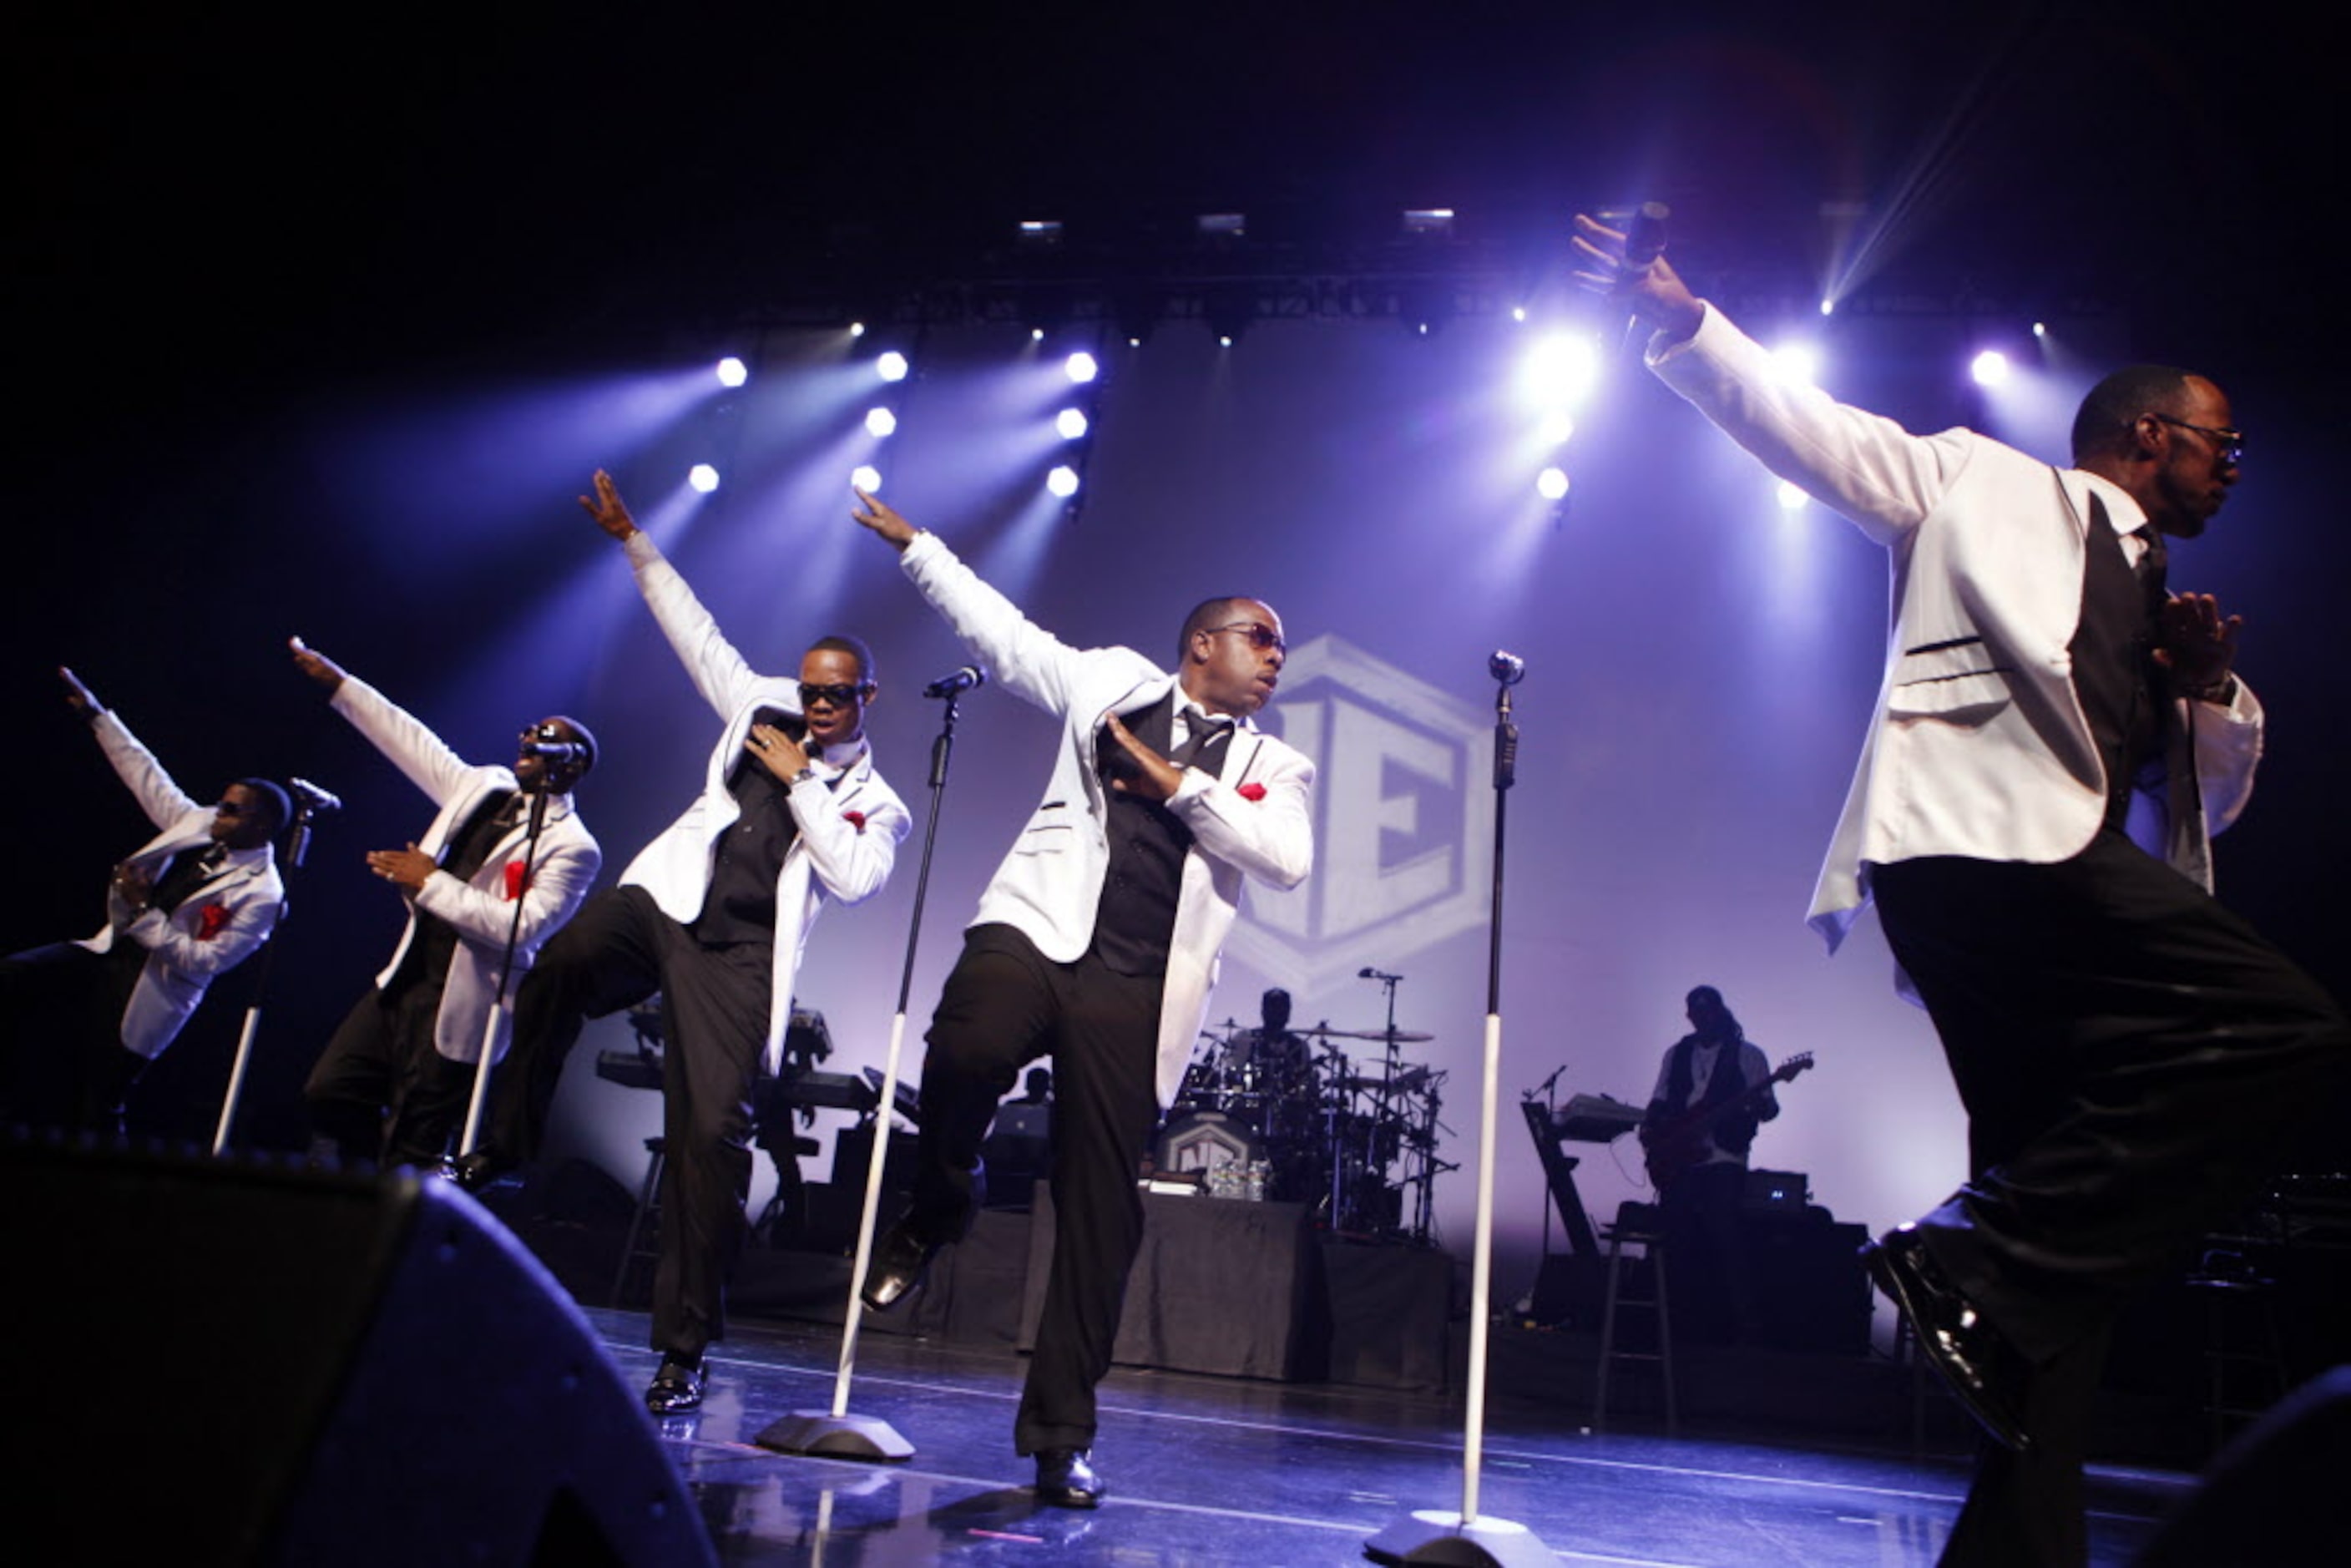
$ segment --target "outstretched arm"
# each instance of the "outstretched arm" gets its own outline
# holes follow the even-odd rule
[[[675,568],[663,555],[650,536],[638,528],[608,472],[599,469],[593,476],[593,497],[580,496],[578,503],[606,533],[624,545],[641,591],[663,632],[704,699],[723,717],[728,717],[756,695],[759,678],[719,630],[715,620]]]
[[[1068,713],[1083,664],[1081,653],[1027,619],[1019,608],[965,565],[934,535],[916,528],[872,495],[858,489],[853,519],[898,550],[906,575],[977,657],[1005,685],[1025,699],[1059,716]]]
[[[150,751],[131,734],[118,716],[102,706],[93,692],[68,668],[60,666],[58,673],[67,688],[66,698],[70,707],[89,719],[103,754],[155,827],[162,830],[201,805],[181,789]]]
[[[365,681],[350,675],[330,659],[314,651],[297,635],[288,643],[297,668],[330,694],[330,705],[438,806],[469,783],[474,770],[428,727],[390,701]]]

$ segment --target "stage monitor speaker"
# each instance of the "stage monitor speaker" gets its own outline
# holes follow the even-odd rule
[[[58,1563],[411,1565],[427,1563],[632,1565],[716,1563],[698,1510],[633,1391],[561,1288],[493,1218],[449,1185],[403,1172],[381,1176],[327,1174],[176,1155],[77,1147],[0,1138],[8,1281],[0,1319],[11,1354],[9,1534]]]

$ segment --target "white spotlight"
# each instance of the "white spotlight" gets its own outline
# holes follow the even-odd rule
[[[1052,496],[1065,499],[1074,495],[1079,487],[1079,477],[1073,467],[1064,465],[1055,466],[1047,476],[1046,487]]]
[[[881,379],[887,382],[896,382],[904,380],[909,372],[910,366],[906,357],[901,352],[893,350],[883,352],[875,361],[875,369]]]
[[[1573,437],[1577,425],[1573,414],[1564,410],[1551,410],[1543,415],[1539,426],[1539,438],[1547,445],[1555,447],[1563,444]]]
[[[1817,385],[1822,363],[1821,351],[1811,343],[1794,342],[1778,345],[1771,350],[1775,371],[1784,383],[1799,385]]]
[[[700,463],[693,465],[689,471],[688,483],[695,491],[706,495],[714,492],[719,487],[720,476],[716,468],[708,463]]]
[[[1536,486],[1539,494],[1545,499],[1556,502],[1564,498],[1570,489],[1570,481],[1564,471],[1556,466],[1543,468],[1537,477]]]
[[[887,407],[878,406],[870,410],[864,420],[864,427],[871,435],[879,438],[886,438],[893,434],[897,427],[897,418],[893,412]]]
[[[1217,340],[1219,347],[1225,349],[1230,349],[1233,345],[1234,340],[1229,334],[1219,334]]]
[[[1042,341],[1045,336],[1043,329],[1040,328],[1031,328],[1030,336],[1032,343]]]
[[[1998,386],[2005,382],[2010,372],[2010,366],[2005,355],[1996,350],[1987,350],[1979,353],[1970,363],[1970,374],[1977,384],[1987,387]]]
[[[2032,324],[2032,332],[2036,339],[2045,339],[2049,333],[2045,322],[2037,321]]]
[[[1511,318],[1514,323],[1524,323],[1527,319],[1527,311],[1523,306],[1517,306],[1512,308]]]
[[[1065,408],[1056,416],[1055,428],[1064,440],[1075,441],[1083,438],[1091,427],[1086,413],[1076,408]]]
[[[722,385],[730,388],[738,388],[744,385],[747,380],[747,367],[740,358],[729,355],[718,361],[716,371],[716,377]]]
[[[1783,480],[1778,485],[1776,494],[1779,506],[1785,511],[1800,510],[1807,504],[1809,497],[1803,490],[1792,483]]]
[[[1819,314],[1824,318],[1832,316],[1835,308],[1835,300],[1831,298],[1823,298],[1819,304]]]
[[[1529,350],[1521,365],[1521,386],[1533,402],[1545,409],[1572,408],[1580,402],[1596,382],[1602,363],[1594,339],[1583,335],[1556,334],[1541,340]]]
[[[1065,361],[1065,372],[1071,382],[1081,384],[1090,383],[1095,380],[1099,372],[1098,363],[1091,353],[1081,350],[1070,354]]]
[[[861,465],[852,470],[852,486],[871,494],[878,494],[882,487],[882,476],[878,469],[869,465]]]

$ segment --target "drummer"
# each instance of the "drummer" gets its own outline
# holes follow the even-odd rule
[[[1226,1049],[1230,1064],[1247,1069],[1249,1082],[1259,1092],[1282,1093],[1307,1082],[1311,1072],[1311,1050],[1307,1040],[1289,1029],[1292,1008],[1291,995],[1282,988],[1272,988],[1262,994],[1260,1028],[1237,1032]]]

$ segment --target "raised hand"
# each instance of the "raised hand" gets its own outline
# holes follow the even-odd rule
[[[594,499],[585,496],[578,497],[579,503],[602,529],[617,540],[625,541],[639,531],[609,472],[600,469],[593,476]]]
[[[321,685],[330,694],[338,690],[347,677],[346,673],[331,660],[309,648],[298,635],[288,639],[295,664],[299,671]]]
[[[869,493],[852,486],[861,505],[851,513],[853,519],[903,552],[920,531],[893,509]]]

